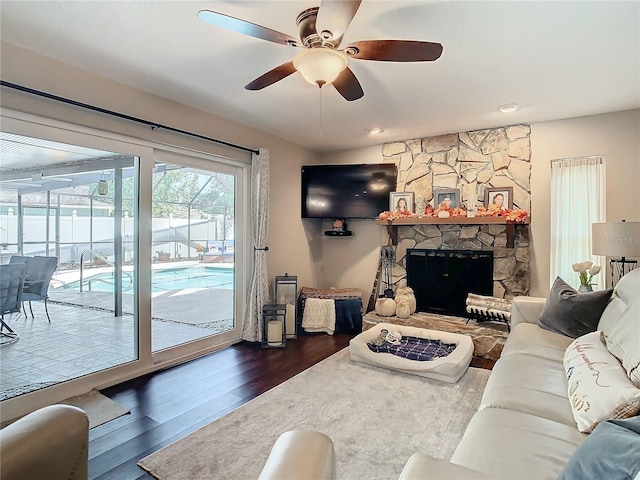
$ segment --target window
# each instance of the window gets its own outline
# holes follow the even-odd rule
[[[579,284],[578,275],[571,269],[574,263],[589,260],[599,265],[603,265],[604,258],[592,255],[591,224],[605,221],[605,159],[599,156],[586,157],[554,160],[551,164],[551,252],[550,284],[558,276],[577,288]]]

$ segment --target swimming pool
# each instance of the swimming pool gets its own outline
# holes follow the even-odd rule
[[[161,292],[192,288],[209,288],[234,289],[234,268],[193,266],[191,267],[184,267],[152,270],[152,292]],[[85,278],[84,285],[84,290],[114,292],[114,279],[113,272],[108,272]],[[125,273],[123,277],[123,293],[133,293],[133,284],[130,278],[130,274]],[[63,289],[79,289],[80,282],[76,281],[63,285]],[[91,281],[91,288],[87,283]]]

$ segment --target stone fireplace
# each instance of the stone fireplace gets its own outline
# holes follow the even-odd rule
[[[484,205],[486,188],[510,187],[513,192],[512,207],[530,212],[531,192],[530,187],[531,153],[529,124],[451,134],[384,144],[382,150],[382,162],[395,162],[398,166],[398,191],[414,192],[416,213],[422,213],[427,204],[434,206],[434,189],[443,188],[460,189],[460,204],[469,208]],[[392,273],[393,280],[399,286],[406,284],[406,251],[410,248],[428,249],[493,251],[493,296],[505,298],[528,294],[530,286],[530,259],[529,224],[516,225],[513,234],[513,246],[507,239],[507,229],[512,226],[501,224],[468,224],[462,221],[457,225],[452,220],[451,224],[400,224],[396,227],[397,235],[396,257]]]

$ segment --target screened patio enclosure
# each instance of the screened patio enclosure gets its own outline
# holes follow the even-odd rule
[[[137,156],[0,132],[0,264],[7,264],[13,255],[57,257],[57,267],[48,291],[51,324],[42,313],[42,305],[34,302],[34,319],[28,311],[13,315],[7,322],[20,334],[19,342],[1,347],[0,400],[139,359],[138,332],[139,325],[137,301],[140,285],[139,256],[151,259],[152,333],[152,352],[162,351],[229,331],[235,327],[235,288],[236,176],[225,172],[157,161],[153,167],[151,210],[151,245],[138,245],[140,164]]]
[[[62,269],[79,265],[81,256],[89,250],[92,255],[106,260],[121,255],[125,263],[133,260],[133,235],[136,198],[134,158],[117,155],[110,157],[102,155],[88,160],[74,161],[20,170],[8,167],[12,160],[3,148],[2,155],[3,168],[0,172],[0,262],[5,263],[12,254],[33,255],[56,255]],[[201,259],[204,254],[216,254],[229,260],[234,249],[234,178],[230,175],[209,172],[201,173],[191,168],[159,163],[154,169],[153,250],[157,261],[159,252],[168,251],[170,259]],[[120,235],[110,234],[104,226],[112,223],[114,218],[121,220]]]

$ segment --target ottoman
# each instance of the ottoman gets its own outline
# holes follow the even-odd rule
[[[451,383],[456,383],[466,371],[471,361],[474,349],[473,341],[469,336],[455,333],[384,323],[379,323],[358,335],[350,341],[349,348],[352,361],[364,363]],[[445,343],[456,345],[455,349],[447,356],[428,361],[418,361],[405,358],[389,353],[377,353],[370,350],[367,344],[377,338],[383,329],[393,332],[398,332],[403,336],[409,336],[434,340],[439,340]]]

